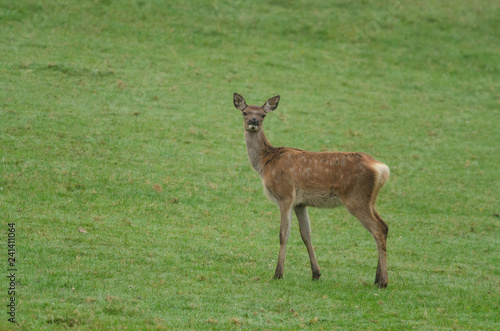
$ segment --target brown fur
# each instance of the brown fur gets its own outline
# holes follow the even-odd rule
[[[283,276],[286,247],[290,229],[291,213],[293,208],[299,221],[301,235],[309,254],[314,279],[318,279],[321,275],[312,245],[307,207],[334,208],[342,205],[368,229],[376,241],[379,256],[375,283],[380,287],[387,287],[386,244],[388,227],[375,210],[375,201],[379,191],[389,176],[389,168],[366,153],[338,152],[310,152],[297,149],[272,146],[267,139],[262,128],[263,120],[267,113],[274,110],[278,106],[279,96],[271,98],[262,106],[248,106],[243,97],[235,93],[233,101],[236,108],[240,109],[244,117],[245,139],[250,162],[261,178],[266,195],[280,207],[281,216],[280,239],[280,252],[274,277],[279,279]]]

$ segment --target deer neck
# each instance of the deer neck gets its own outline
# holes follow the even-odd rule
[[[266,156],[272,151],[273,147],[269,142],[266,137],[262,128],[257,132],[245,131],[245,141],[247,149],[249,160],[251,164],[257,173],[262,177],[263,169],[263,161]]]

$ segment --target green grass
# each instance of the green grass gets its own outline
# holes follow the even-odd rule
[[[5,242],[8,222],[16,223],[17,321],[21,329],[299,329],[468,329],[495,330],[500,328],[499,180],[500,132],[500,5],[494,1],[276,1],[78,1],[2,1],[0,10],[0,212]],[[366,151],[391,167],[391,177],[379,196],[378,210],[390,227],[388,243],[389,287],[383,291],[373,286],[377,258],[375,244],[367,231],[344,210],[310,210],[314,244],[323,276],[320,282],[312,282],[306,250],[294,221],[283,280],[271,281],[278,253],[279,210],[262,193],[260,181],[248,162],[243,140],[242,117],[232,104],[232,92],[242,93],[250,104],[261,104],[276,93],[281,95],[280,107],[266,118],[266,133],[271,143],[310,150]],[[7,279],[3,276],[1,302],[7,305]],[[14,328],[3,313],[0,328]],[[7,274],[7,250],[4,245],[2,268]]]

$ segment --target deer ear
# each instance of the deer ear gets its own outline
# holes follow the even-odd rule
[[[235,107],[240,110],[242,111],[247,108],[247,105],[244,99],[240,94],[236,93],[234,93],[233,98],[233,102]]]
[[[262,108],[263,108],[266,113],[274,110],[277,108],[280,98],[280,96],[278,95],[276,96],[275,96],[266,101]]]

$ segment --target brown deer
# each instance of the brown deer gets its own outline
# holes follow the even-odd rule
[[[390,172],[389,167],[365,153],[343,152],[311,152],[293,148],[273,147],[266,138],[262,125],[266,114],[276,109],[280,99],[280,95],[270,98],[263,106],[247,105],[242,95],[234,93],[233,101],[236,108],[242,112],[244,118],[245,140],[250,163],[261,178],[267,197],[279,205],[281,217],[279,256],[274,278],[278,279],[283,277],[286,246],[290,231],[292,213],[293,209],[299,222],[300,233],[309,255],[313,279],[319,279],[321,275],[311,240],[311,233],[307,207],[333,208],[343,205],[374,237],[378,251],[378,261],[375,284],[382,288],[387,287],[388,280],[386,258],[386,243],[388,227],[375,209],[375,201],[380,189],[388,178]]]

